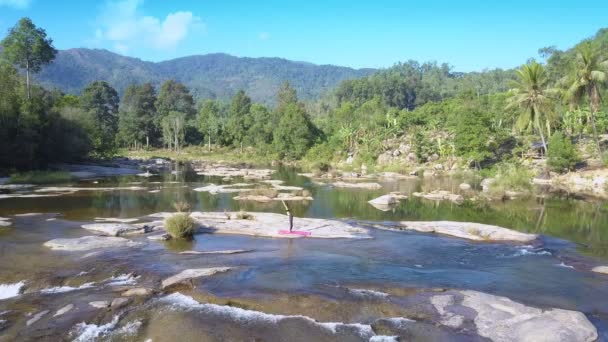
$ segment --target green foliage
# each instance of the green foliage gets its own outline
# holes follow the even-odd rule
[[[155,103],[157,99],[154,87],[149,82],[142,85],[132,85],[127,88],[123,96],[120,104],[118,128],[118,140],[124,146],[132,146],[136,148],[144,144],[147,146],[155,141],[157,137],[157,130],[155,124],[157,114]]]
[[[238,146],[244,143],[248,130],[252,123],[250,115],[251,100],[242,89],[233,97],[229,110],[226,128],[227,135],[228,133],[234,146]]]
[[[80,100],[82,110],[91,117],[93,129],[90,133],[93,146],[93,151],[96,156],[105,157],[110,156],[116,152],[116,135],[118,131],[118,120],[119,98],[117,92],[107,83],[103,81],[95,81],[87,86],[83,91]]]
[[[172,238],[179,239],[191,239],[195,233],[196,223],[189,215],[189,213],[177,213],[167,218],[164,223],[166,231],[170,234]]]
[[[61,171],[30,171],[28,172],[12,174],[10,177],[9,182],[13,184],[46,184],[67,183],[73,180],[73,178],[70,173]]]
[[[560,172],[568,171],[574,169],[576,164],[580,161],[578,154],[569,137],[560,132],[556,132],[549,140],[548,151],[548,157],[547,164],[553,171]]]
[[[30,98],[30,87],[29,72],[36,73],[40,71],[42,66],[49,63],[54,59],[57,52],[52,45],[52,39],[46,37],[45,29],[37,28],[29,18],[21,18],[18,22],[9,32],[7,36],[0,43],[3,48],[2,54],[8,61],[21,68],[26,70],[27,78],[27,86],[28,98]]]
[[[491,183],[490,187],[492,192],[504,192],[505,190],[524,191],[530,190],[532,186],[531,181],[532,175],[530,170],[518,164],[510,163],[503,163],[497,166],[497,171],[495,181]]]
[[[308,116],[303,107],[295,103],[287,105],[277,126],[273,134],[273,145],[274,149],[278,154],[280,158],[293,159],[298,159],[303,156],[313,143],[314,135],[313,126]]]

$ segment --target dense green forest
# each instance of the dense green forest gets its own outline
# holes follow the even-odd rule
[[[229,100],[211,99],[173,79],[164,79],[159,87],[154,86],[158,79],[142,82],[135,76],[141,71],[134,65],[121,70],[124,79],[134,77],[132,82],[120,92],[105,81],[92,81],[75,96],[29,83],[30,75],[43,70],[57,55],[50,38],[25,17],[4,37],[0,71],[0,168],[7,170],[43,168],[51,162],[112,157],[120,148],[139,149],[164,148],[179,152],[186,146],[233,146],[236,153],[253,148],[257,154],[281,160],[302,160],[324,169],[352,155],[356,164],[375,165],[380,154],[386,150],[386,142],[392,139],[407,140],[412,146],[413,162],[418,163],[441,159],[458,159],[468,167],[488,167],[501,161],[516,160],[532,143],[539,140],[552,168],[558,171],[572,169],[581,158],[571,143],[584,138],[594,141],[591,156],[599,160],[604,149],[599,138],[608,131],[608,108],[605,102],[608,65],[608,30],[601,30],[593,37],[566,51],[561,51],[552,47],[539,49],[540,59],[529,61],[517,70],[497,70],[469,73],[454,72],[447,64],[404,62],[362,78],[346,80],[316,100],[302,101],[293,85],[284,81],[274,96],[273,106],[255,102],[246,90],[239,90]],[[177,63],[167,69],[171,75],[187,74]]]
[[[78,48],[58,51],[56,58],[37,75],[37,79],[44,87],[57,88],[69,93],[79,94],[86,85],[97,80],[106,81],[122,95],[128,86],[134,83],[139,84],[149,82],[158,88],[165,79],[173,79],[187,86],[195,98],[209,98],[227,101],[239,90],[245,90],[254,101],[267,104],[274,104],[275,94],[282,83],[286,80],[297,90],[301,98],[307,100],[317,99],[323,93],[334,88],[343,80],[371,75],[376,70],[368,69],[354,69],[329,65],[319,65],[276,58],[241,58],[224,54],[213,54],[184,57],[156,63],[143,61],[139,59],[119,55],[106,50]]]

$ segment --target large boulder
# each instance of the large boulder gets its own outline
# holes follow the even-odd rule
[[[88,251],[92,249],[105,248],[113,248],[136,247],[141,245],[141,243],[118,237],[87,236],[79,238],[63,238],[55,239],[45,242],[43,245],[54,250],[73,251]]]
[[[587,342],[595,341],[598,337],[597,330],[583,313],[569,310],[557,309],[542,309],[528,306],[513,301],[507,298],[474,291],[459,291],[463,296],[460,306],[471,309],[477,312],[473,319],[478,334],[493,341],[506,341],[537,342],[544,341],[559,342],[582,341]],[[450,312],[449,307],[445,307],[446,312]]]
[[[470,222],[438,221],[401,221],[400,224],[404,229],[428,233],[437,233],[477,241],[503,241],[526,242],[534,241],[538,236],[535,234],[524,233],[509,229],[497,226]]]
[[[420,197],[428,200],[441,201],[451,201],[458,204],[463,203],[464,199],[462,195],[450,193],[449,191],[439,190],[440,191],[435,191],[428,193],[414,192],[412,195],[416,197]]]
[[[190,281],[196,278],[211,276],[215,274],[229,271],[232,268],[228,267],[212,267],[214,268],[187,269],[181,272],[162,281],[162,289],[165,289],[186,282]]]
[[[301,238],[303,235],[289,234],[282,234],[278,232],[281,230],[288,229],[288,217],[284,215],[272,213],[258,212],[249,213],[248,218],[238,219],[242,216],[237,212],[229,212],[225,213],[217,212],[192,212],[191,217],[195,219],[200,226],[203,232],[219,234],[232,234],[284,238]],[[296,217],[294,220],[294,230],[309,232],[308,238],[370,238],[368,231],[339,220],[308,218],[302,218]]]

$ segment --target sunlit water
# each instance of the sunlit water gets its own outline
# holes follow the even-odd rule
[[[79,182],[78,186],[103,187],[139,185],[161,192],[135,191],[84,191],[58,197],[0,199],[0,216],[12,218],[13,226],[0,229],[0,284],[10,285],[25,281],[25,294],[0,301],[0,312],[11,310],[9,321],[17,322],[2,331],[4,339],[33,339],[43,336],[61,336],[73,338],[103,329],[115,331],[112,339],[143,340],[148,337],[164,340],[176,333],[185,333],[184,338],[202,337],[207,340],[248,339],[247,330],[251,329],[264,340],[306,340],[306,322],[276,321],[273,329],[267,326],[268,316],[260,323],[229,324],[209,307],[202,307],[196,312],[164,311],[162,302],[134,303],[132,310],[122,315],[120,329],[135,331],[120,336],[118,326],[111,326],[113,314],[99,315],[99,311],[88,306],[89,301],[106,299],[114,292],[109,277],[136,272],[138,284],[156,286],[159,280],[185,269],[216,266],[234,266],[235,270],[198,281],[194,290],[187,293],[200,301],[234,305],[273,314],[304,315],[321,321],[355,323],[373,321],[389,313],[403,316],[400,299],[357,297],[349,289],[372,289],[379,291],[439,288],[471,289],[505,296],[529,305],[584,311],[606,339],[608,316],[608,276],[588,272],[593,265],[608,264],[608,204],[556,197],[492,203],[437,203],[411,199],[403,201],[391,211],[381,212],[366,202],[389,191],[410,192],[440,188],[458,192],[459,179],[409,180],[382,183],[384,188],[378,191],[340,190],[316,184],[290,170],[280,170],[274,178],[285,180],[287,185],[303,186],[312,192],[315,201],[291,205],[296,217],[313,217],[345,219],[362,226],[401,220],[451,220],[481,222],[541,234],[541,243],[529,246],[500,243],[474,243],[459,239],[425,234],[371,229],[372,239],[359,240],[337,239],[302,239],[294,240],[200,234],[191,242],[152,242],[143,237],[133,238],[146,243],[144,247],[117,252],[107,250],[83,259],[83,254],[49,251],[41,244],[50,239],[91,235],[79,226],[98,217],[139,217],[162,211],[173,211],[172,204],[178,200],[188,201],[196,211],[236,210],[282,212],[281,202],[268,204],[240,203],[232,199],[236,194],[212,195],[191,190],[210,182],[220,185],[222,179],[202,177],[187,169],[183,174],[144,179],[134,176]],[[232,255],[181,255],[180,251],[246,249],[252,252]],[[78,309],[60,319],[51,319],[54,311],[69,303],[75,303]],[[52,311],[31,327],[27,327],[25,314],[38,312],[44,309]],[[70,291],[48,294],[40,293],[61,286],[69,286]],[[330,339],[321,326],[316,340]],[[351,340],[347,326],[340,338]],[[36,216],[12,216],[24,213],[44,213]],[[93,324],[76,327],[73,323],[83,321]]]

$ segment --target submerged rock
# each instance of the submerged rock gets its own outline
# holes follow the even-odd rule
[[[73,304],[69,304],[57,310],[55,314],[52,316],[55,317],[60,316],[70,311],[74,308],[74,306]]]
[[[301,235],[289,234],[280,234],[279,231],[283,229],[288,229],[288,217],[285,215],[270,213],[255,212],[251,214],[249,219],[238,219],[240,213],[236,212],[220,213],[216,212],[206,213],[195,212],[190,215],[198,222],[204,232],[223,234],[234,234],[260,236],[283,238],[301,238]],[[294,218],[294,230],[308,232],[312,233],[307,238],[370,238],[368,231],[365,229],[353,226],[343,221],[326,219],[302,218]]]
[[[178,253],[181,254],[198,255],[219,254],[236,254],[249,252],[252,250],[242,250],[238,249],[240,250],[228,250],[208,251],[185,251]]]
[[[152,294],[154,290],[147,288],[134,288],[127,290],[120,295],[124,297],[141,296],[148,296]]]
[[[110,305],[111,304],[107,301],[92,301],[94,302],[89,302],[89,305],[95,308],[108,308]]]
[[[400,224],[405,229],[428,233],[437,233],[471,240],[482,241],[505,241],[528,242],[535,240],[538,236],[535,234],[524,233],[509,229],[497,226],[477,223],[465,222],[443,221],[401,221]]]
[[[569,310],[557,309],[551,309],[545,310],[528,306],[513,301],[507,298],[474,291],[459,291],[463,296],[461,306],[473,309],[476,313],[472,318],[477,329],[478,334],[494,341],[528,341],[532,342],[543,341],[567,342],[574,341],[594,341],[599,337],[596,329],[583,313]]]
[[[338,181],[331,184],[335,187],[340,188],[362,189],[366,189],[373,190],[381,189],[382,187],[383,186],[378,183],[370,182],[353,182],[355,183]]]
[[[181,272],[162,281],[162,289],[165,289],[169,287],[189,281],[196,278],[211,276],[215,274],[220,273],[227,272],[233,268],[227,267],[215,267],[213,268],[187,269]]]
[[[82,228],[105,235],[110,236],[117,236],[126,235],[130,233],[140,232],[143,233],[145,229],[136,227],[135,226],[123,223],[95,223],[93,224],[88,224],[82,225]]]
[[[87,236],[86,236],[79,238],[65,238],[55,239],[45,242],[44,246],[48,247],[54,250],[73,251],[88,251],[92,249],[103,248],[137,247],[141,245],[141,243],[132,241],[124,238],[118,237]]]
[[[449,191],[439,190],[441,191],[435,191],[428,193],[414,192],[412,196],[420,197],[428,200],[441,201],[448,200],[458,204],[463,203],[464,199],[462,195],[450,193]]]
[[[29,326],[35,323],[41,319],[44,316],[50,312],[50,310],[45,310],[36,314],[26,322],[26,326]]]

